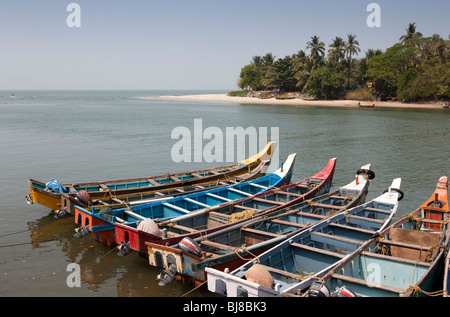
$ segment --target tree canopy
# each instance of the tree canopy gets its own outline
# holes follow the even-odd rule
[[[450,100],[450,38],[444,39],[436,33],[430,37],[425,37],[418,31],[415,23],[410,23],[404,34],[399,37],[399,41],[384,51],[377,49],[370,49],[365,52],[365,56],[358,58],[361,52],[360,45],[356,35],[348,33],[345,41],[342,37],[336,36],[327,47],[316,34],[305,44],[306,51],[301,50],[294,54],[277,59],[271,52],[263,56],[253,56],[250,64],[244,66],[241,70],[238,85],[241,89],[248,89],[260,91],[267,90],[282,92],[300,92],[324,99],[333,99],[345,97],[345,93],[354,88],[364,87],[377,99],[383,100],[390,99],[396,99],[409,102],[429,100]]]

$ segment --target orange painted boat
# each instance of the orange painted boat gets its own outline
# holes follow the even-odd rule
[[[448,202],[448,176],[442,176],[439,180],[434,193],[429,199],[429,200],[420,206],[424,213],[424,218],[430,220],[440,222],[436,223],[429,222],[425,223],[425,228],[432,230],[442,230],[442,222],[446,219],[448,214],[450,210]]]

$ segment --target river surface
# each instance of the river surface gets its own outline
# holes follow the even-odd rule
[[[176,281],[165,287],[159,287],[155,281],[159,270],[149,266],[146,260],[134,254],[119,258],[113,249],[93,241],[91,236],[79,239],[72,236],[76,226],[71,216],[56,220],[50,210],[38,204],[26,205],[25,197],[29,192],[27,180],[32,178],[46,182],[55,177],[63,183],[142,177],[223,165],[229,162],[175,162],[171,150],[178,141],[171,138],[172,132],[179,127],[194,132],[194,119],[201,119],[203,132],[209,127],[216,127],[225,134],[227,127],[266,128],[269,132],[276,131],[269,137],[277,137],[279,161],[283,161],[291,153],[298,153],[292,181],[299,181],[321,170],[330,158],[337,157],[337,166],[333,184],[334,189],[351,181],[357,168],[370,162],[377,177],[370,184],[368,200],[378,196],[389,186],[394,178],[402,178],[402,189],[406,196],[399,204],[399,215],[412,211],[429,198],[440,176],[450,174],[450,111],[442,110],[429,111],[408,109],[373,109],[253,105],[140,99],[145,96],[223,93],[223,91],[0,91],[0,110],[0,296],[14,297],[33,296],[56,297],[86,296],[131,297],[204,297],[215,296],[203,286],[191,292],[192,286]],[[67,280],[70,273],[66,269],[71,262],[81,266],[81,287],[68,287]]]

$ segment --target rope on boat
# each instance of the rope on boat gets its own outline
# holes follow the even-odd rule
[[[249,209],[247,209],[241,212],[237,212],[230,215],[229,219],[229,223],[233,223],[240,220],[253,218],[257,212],[257,211]]]
[[[443,245],[435,245],[431,247],[430,247],[428,251],[429,253],[426,257],[425,262],[429,262],[432,256],[437,248],[444,249],[445,253],[446,252],[448,251],[448,247],[447,247]]]
[[[406,291],[406,293],[411,292],[411,296],[418,296],[419,293],[422,293],[428,296],[432,297],[439,296],[443,296],[444,292],[443,290],[436,291],[432,292],[428,292],[423,290],[418,286],[409,286]]]
[[[237,248],[233,250],[236,255],[240,258],[245,261],[249,261],[255,259],[257,260],[258,264],[260,264],[260,260],[259,257],[250,252],[247,248],[245,244],[238,248]],[[245,258],[239,254],[239,251],[244,251],[253,256],[253,259],[249,259]]]

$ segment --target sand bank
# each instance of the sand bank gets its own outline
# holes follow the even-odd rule
[[[306,106],[315,106],[358,107],[358,101],[348,100],[307,100],[299,99],[279,100],[274,98],[266,99],[262,99],[251,97],[231,97],[224,94],[204,94],[202,95],[165,96],[149,97],[141,97],[138,99],[149,99],[172,100],[188,101],[207,102],[240,103],[238,104],[256,104],[279,105]],[[434,109],[443,109],[443,103],[406,103],[385,101],[387,102],[376,102],[375,107],[398,108]]]

